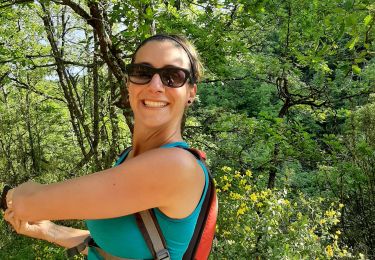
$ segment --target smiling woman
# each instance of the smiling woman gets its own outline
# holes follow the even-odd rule
[[[201,76],[201,65],[196,52],[192,45],[182,37],[170,35],[156,35],[143,41],[133,55],[131,64],[127,66],[127,85],[130,105],[134,113],[134,131],[131,149],[125,152],[114,168],[58,183],[44,185],[32,182],[25,183],[9,191],[7,196],[8,208],[5,213],[5,218],[15,229],[18,233],[45,240],[70,248],[80,244],[90,236],[96,242],[96,247],[88,246],[85,250],[89,259],[101,259],[105,253],[121,259],[126,258],[149,259],[154,258],[137,225],[134,214],[151,208],[164,237],[171,259],[182,259],[192,237],[208,186],[208,175],[206,167],[188,151],[189,146],[181,137],[181,121],[185,110],[193,103],[197,90],[197,83]],[[58,225],[50,221],[61,219],[86,219],[88,230],[78,230]]]
[[[194,65],[191,64],[191,54],[188,54],[186,47],[176,41],[166,37],[155,36],[152,40],[148,40],[138,48],[133,57],[132,62],[128,67],[128,83],[129,101],[134,113],[135,123],[135,129],[137,124],[142,128],[144,127],[171,127],[178,132],[180,132],[179,126],[185,108],[191,104],[195,97],[197,89],[195,82],[195,72]],[[165,134],[165,131],[160,132]]]

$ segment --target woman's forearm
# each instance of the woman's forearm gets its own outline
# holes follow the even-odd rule
[[[58,245],[66,248],[70,248],[76,246],[84,241],[86,237],[90,234],[88,230],[84,230],[58,225],[56,224],[51,222],[52,223],[51,225],[46,232],[44,236],[44,239],[48,241]]]
[[[53,222],[48,220],[32,221],[31,222],[27,221],[20,220],[15,218],[12,210],[8,208],[4,213],[4,218],[13,228],[17,233],[30,237],[47,241],[58,245],[67,248],[71,248],[76,246],[83,242],[90,234],[88,230],[84,230],[72,228],[56,224]]]

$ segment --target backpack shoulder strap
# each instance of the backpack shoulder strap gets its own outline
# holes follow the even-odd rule
[[[191,152],[194,156],[202,162],[206,169],[208,173],[208,187],[197,221],[192,238],[191,239],[188,247],[183,257],[183,260],[188,260],[195,259],[196,254],[199,244],[200,239],[202,236],[207,220],[213,202],[216,206],[214,207],[216,211],[217,205],[216,191],[212,175],[206,163],[206,154],[202,151],[197,149],[191,148],[186,149]],[[212,242],[208,243],[211,245]]]
[[[138,226],[154,258],[158,260],[170,260],[169,252],[166,248],[166,243],[155,215],[152,209],[135,213]]]

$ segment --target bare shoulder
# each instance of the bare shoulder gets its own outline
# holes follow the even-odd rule
[[[160,148],[154,149],[139,155],[127,161],[124,165],[135,167],[144,168],[148,168],[150,172],[158,174],[163,174],[164,171],[167,174],[173,174],[173,176],[180,178],[190,178],[196,176],[198,171],[200,173],[201,168],[196,159],[195,156],[185,149],[172,147],[174,148]],[[178,172],[180,174],[175,174]]]
[[[205,180],[204,173],[195,156],[185,149],[177,148],[159,148],[154,149],[128,160],[123,166],[125,171],[136,174],[138,179],[142,179],[142,183],[147,187],[147,193],[160,187],[161,191],[155,196],[161,196],[158,200],[158,206],[161,211],[170,217],[177,218],[182,218],[187,216],[194,210],[200,199],[204,188]]]

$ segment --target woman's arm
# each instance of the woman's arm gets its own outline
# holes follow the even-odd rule
[[[90,234],[89,231],[85,230],[76,229],[59,225],[47,220],[44,220],[32,222],[22,221],[15,218],[12,210],[9,209],[4,212],[4,219],[9,222],[17,233],[34,238],[45,240],[63,247],[68,248],[74,247],[83,242],[86,237]]]
[[[196,160],[189,152],[179,148],[160,148],[146,152],[128,160],[116,167],[96,173],[58,183],[43,185],[35,183],[25,183],[10,191],[8,201],[12,201],[10,206],[14,212],[16,218],[29,221],[35,221],[45,219],[55,220],[60,219],[93,219],[117,217],[130,214],[151,208],[157,207],[170,217],[181,218],[188,216],[195,208],[201,196],[205,181],[203,172]]]

